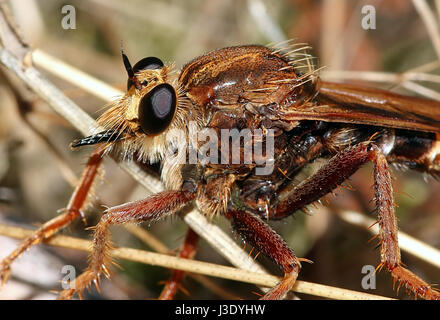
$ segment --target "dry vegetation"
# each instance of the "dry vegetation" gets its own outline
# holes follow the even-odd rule
[[[146,56],[156,56],[180,66],[194,57],[211,49],[238,44],[278,42],[290,38],[311,44],[319,65],[326,65],[321,77],[335,81],[369,81],[369,85],[378,86],[403,93],[427,96],[439,100],[440,37],[438,33],[440,1],[393,0],[381,1],[304,1],[296,0],[274,1],[193,0],[189,1],[93,0],[67,2],[77,9],[76,30],[61,29],[61,9],[65,2],[56,0],[38,1],[11,1],[11,11],[25,38],[37,52],[33,65],[78,106],[94,118],[101,113],[105,104],[119,91],[104,91],[88,85],[83,89],[84,78],[73,78],[74,70],[63,71],[63,77],[53,74],[54,61],[44,56],[44,52],[122,91],[127,78],[120,57],[120,43],[133,62]],[[59,209],[65,207],[89,150],[71,151],[68,144],[80,136],[81,117],[74,123],[55,112],[41,96],[33,94],[14,74],[2,67],[0,82],[0,225],[19,226],[29,229],[54,217]],[[313,265],[305,265],[298,279],[322,284],[361,291],[362,266],[379,264],[379,251],[374,249],[374,243],[368,243],[369,231],[343,219],[336,212],[349,209],[368,214],[372,209],[372,186],[371,167],[366,166],[350,180],[355,191],[340,191],[330,207],[316,207],[310,217],[299,213],[283,222],[273,224],[299,256],[315,261]],[[48,290],[58,290],[62,265],[73,265],[80,271],[86,266],[87,256],[83,251],[45,245],[32,249],[13,265],[13,278],[0,292],[0,298],[54,298]],[[418,173],[394,171],[396,196],[400,229],[431,246],[440,248],[439,181],[426,181]],[[102,297],[108,299],[157,298],[161,289],[160,282],[167,279],[170,269],[141,263],[132,257],[127,260],[118,259],[124,270],[115,270],[112,281],[103,281]],[[145,226],[145,230],[159,242],[144,238],[147,234],[136,229],[126,230],[120,227],[113,228],[113,238],[117,246],[164,252],[178,248],[185,233],[188,221],[176,218]],[[105,162],[105,175],[97,190],[95,205],[87,211],[88,225],[95,225],[103,208],[144,197],[148,192],[113,161],[109,160]],[[184,299],[255,298],[253,291],[260,291],[253,284],[196,275],[184,281],[185,290],[178,297]],[[402,259],[409,268],[429,282],[438,282],[440,278],[438,249],[423,260],[405,252]],[[196,260],[222,265],[234,264],[235,252],[228,260],[207,241],[201,241]],[[366,3],[375,5],[377,16],[376,30],[365,31],[361,27],[361,7]],[[0,237],[0,258],[12,251],[21,230],[0,228],[9,237]],[[366,293],[395,297],[390,276],[383,271],[377,276],[377,289]],[[63,234],[86,239],[91,235],[79,221]],[[234,239],[227,221],[220,217],[212,221]],[[303,299],[319,296],[341,298],[331,294],[331,288],[326,288],[315,296],[298,294]],[[274,275],[280,272],[261,256],[257,259]],[[245,277],[225,269],[224,277]],[[145,183],[152,188],[158,188],[151,176]],[[69,238],[63,246],[72,247],[77,241]],[[164,258],[164,266],[174,266],[174,260]],[[92,290],[86,298],[98,298],[97,293]],[[215,266],[207,266],[207,274],[216,270]],[[27,102],[17,101],[14,91]],[[195,265],[188,270],[200,270],[200,265]],[[269,286],[271,282],[253,282]],[[406,299],[405,291],[397,296]]]

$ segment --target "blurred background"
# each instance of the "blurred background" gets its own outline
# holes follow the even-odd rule
[[[424,22],[411,0],[363,1],[333,0],[320,1],[292,0],[269,1],[197,0],[178,1],[106,0],[69,1],[51,0],[16,0],[7,2],[25,38],[33,48],[38,48],[122,90],[126,83],[126,74],[120,56],[121,43],[133,63],[147,56],[156,56],[167,62],[176,62],[177,68],[199,55],[213,49],[240,44],[266,44],[289,39],[310,44],[318,65],[327,67],[322,71],[322,77],[334,81],[361,81],[365,71],[387,72],[397,75],[409,71],[420,71],[434,75],[438,75],[439,59]],[[65,207],[72,192],[68,171],[79,177],[90,150],[71,151],[68,144],[81,135],[36,96],[30,95],[32,103],[25,108],[16,103],[10,86],[24,88],[21,84],[1,69],[0,88],[0,223],[34,227],[57,215],[57,210]],[[331,209],[318,206],[309,217],[299,211],[293,217],[271,225],[281,234],[298,256],[315,261],[312,265],[306,263],[298,279],[361,291],[363,265],[379,265],[380,253],[373,242],[367,243],[371,235],[366,231],[342,221]],[[0,292],[0,299],[51,299],[55,297],[49,290],[59,290],[62,265],[74,265],[78,272],[87,266],[87,255],[83,252],[41,245],[29,251],[13,265],[13,278]],[[394,185],[400,229],[435,247],[440,248],[440,184],[417,173],[394,170]],[[116,270],[112,280],[102,282],[102,296],[93,290],[85,297],[92,299],[156,299],[162,288],[160,282],[169,278],[170,270],[126,261],[118,261],[124,270]],[[105,160],[105,175],[97,190],[97,202],[87,212],[88,225],[95,225],[103,209],[101,205],[112,206],[143,197],[143,189],[112,161]],[[211,279],[221,290],[212,290],[187,277],[183,284],[187,292],[179,292],[178,299],[257,298],[255,286],[219,279]],[[372,211],[373,183],[371,166],[365,166],[350,180],[355,191],[344,190],[331,200],[333,206],[368,213]],[[172,249],[178,249],[188,227],[179,219],[170,219],[144,227]],[[95,119],[102,112],[105,102],[47,73],[50,80]],[[383,74],[376,74],[368,85],[413,95],[427,92],[430,97],[438,99],[439,85],[435,82],[421,82],[425,91],[404,82],[384,81]],[[403,261],[411,270],[432,284],[440,281],[440,270],[403,252]],[[116,245],[151,249],[121,227],[114,227],[112,235]],[[383,270],[377,276],[376,289],[367,292],[396,298],[390,275]],[[221,264],[228,263],[202,240],[196,259]],[[375,29],[362,29],[362,9],[366,4],[375,8]],[[61,23],[65,4],[75,7],[75,29],[64,29]],[[78,221],[62,233],[85,238],[90,237],[90,231],[85,231],[82,222]],[[0,236],[0,259],[14,249],[18,241]],[[440,1],[426,1],[435,20],[439,20]],[[279,274],[278,269],[261,256],[257,259],[275,274]],[[232,235],[228,222],[219,216],[214,221]],[[345,70],[356,71],[349,79],[338,72]],[[403,289],[398,296],[403,299],[409,299]],[[300,299],[318,298],[299,294]]]

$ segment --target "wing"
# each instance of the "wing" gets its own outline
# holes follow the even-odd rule
[[[313,100],[301,106],[288,107],[283,110],[279,116],[284,120],[290,121],[301,120],[320,120],[328,122],[351,123],[403,129],[429,132],[440,133],[440,102],[419,98],[401,95],[383,90],[361,86],[326,82],[322,81],[318,84],[318,94]]]

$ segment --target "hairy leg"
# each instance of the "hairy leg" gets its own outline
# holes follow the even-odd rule
[[[282,281],[268,292],[262,299],[269,300],[277,300],[282,299],[293,286],[300,271],[301,265],[299,260],[281,237],[274,231],[260,218],[255,214],[242,210],[236,210],[232,209],[227,212],[226,216],[232,220],[232,226],[245,240],[255,247],[272,260],[281,268],[284,273],[284,277]]]
[[[295,186],[288,187],[281,192],[278,197],[279,201],[270,211],[270,219],[282,219],[292,214],[297,210],[302,208],[307,205],[316,201],[331,192],[359,169],[362,165],[371,160],[370,155],[371,143],[362,143],[343,151],[333,157],[317,172],[299,184]]]
[[[367,162],[373,162],[374,166],[375,189],[376,193],[375,197],[379,223],[380,227],[381,261],[380,267],[384,266],[390,271],[394,281],[400,282],[417,295],[426,299],[440,299],[440,293],[401,265],[400,250],[398,245],[397,224],[394,212],[394,202],[391,176],[386,158],[375,145],[369,142],[365,142],[345,150],[334,157],[315,174],[296,186],[287,190],[280,194],[280,202],[272,210],[270,217],[278,219],[285,217],[308,204],[318,200],[342,183],[349,177],[362,165]]]
[[[94,228],[94,236],[93,247],[88,268],[75,280],[73,288],[64,290],[60,294],[60,299],[71,299],[76,292],[81,297],[82,291],[94,283],[99,290],[98,282],[101,275],[110,276],[109,269],[112,261],[109,252],[111,248],[110,237],[108,227],[113,224],[136,223],[158,220],[176,212],[182,208],[195,197],[194,193],[186,191],[165,191],[142,200],[128,203],[107,209],[99,222]]]
[[[81,210],[85,207],[87,198],[97,175],[99,167],[102,161],[103,152],[97,149],[93,152],[88,161],[85,168],[80,181],[71,198],[66,208],[61,215],[59,215],[47,222],[30,236],[21,242],[18,248],[5,258],[4,258],[0,264],[0,276],[1,284],[4,284],[8,279],[10,275],[10,265],[22,254],[32,246],[40,243],[45,239],[50,237],[61,229],[69,225],[72,221],[81,216],[85,222],[85,218]]]
[[[161,293],[159,297],[160,300],[172,300],[175,296],[178,290],[181,286],[181,282],[184,276],[185,276],[185,272],[181,270],[172,270],[172,274],[170,278],[166,283],[164,288]],[[184,242],[178,253],[178,257],[188,259],[193,259],[196,253],[199,237],[192,229],[188,229]]]
[[[380,228],[379,239],[381,246],[381,261],[379,268],[385,266],[387,270],[391,272],[394,282],[399,282],[399,287],[402,283],[406,288],[414,293],[415,297],[419,296],[425,299],[434,300],[440,300],[440,292],[434,289],[428,284],[409,270],[402,266],[400,250],[398,243],[398,230],[396,218],[394,212],[394,201],[393,196],[392,181],[387,161],[384,155],[379,152],[377,148],[370,152],[370,158],[375,164],[374,170],[375,182],[375,194],[376,206],[378,214],[378,220]]]

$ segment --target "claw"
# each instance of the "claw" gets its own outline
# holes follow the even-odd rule
[[[59,293],[58,300],[68,300],[72,299],[73,295],[74,295],[75,291],[74,289],[65,289]]]
[[[99,285],[100,275],[104,272],[101,270],[97,272],[90,270],[86,270],[84,273],[77,277],[74,284],[74,288],[67,289],[62,291],[59,295],[58,300],[69,300],[73,298],[76,293],[81,300],[83,299],[83,293],[85,289],[90,289],[92,285],[95,285],[98,292],[101,293],[101,290]]]

